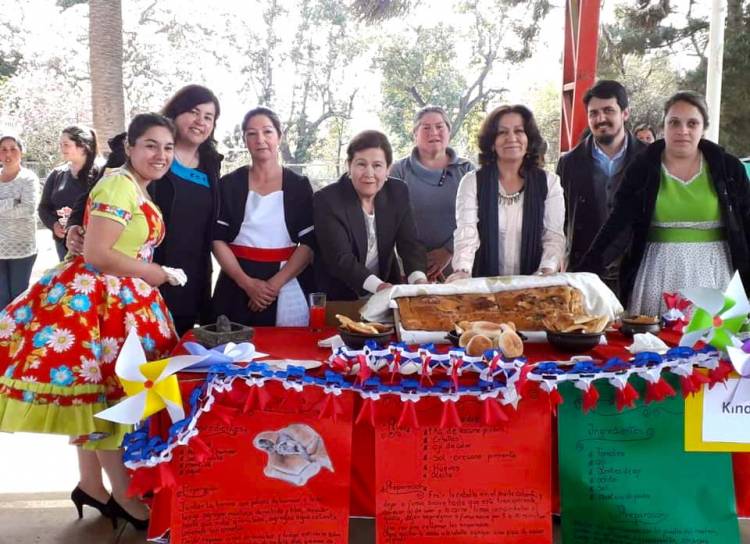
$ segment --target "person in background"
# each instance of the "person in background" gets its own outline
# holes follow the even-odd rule
[[[392,148],[386,136],[378,131],[368,130],[355,135],[347,147],[347,172],[336,182],[318,191],[314,197],[315,230],[322,259],[319,265],[319,287],[326,292],[329,300],[355,300],[403,282],[395,251],[401,257],[408,284],[426,283],[426,252],[418,237],[407,184],[399,179],[388,177],[388,170],[392,162]]]
[[[96,134],[92,129],[82,126],[72,125],[62,131],[60,142],[61,155],[66,162],[52,171],[46,179],[38,208],[39,216],[44,225],[52,231],[58,256],[62,262],[67,252],[65,240],[69,217],[78,200],[87,196],[89,191],[101,174],[101,169],[97,163],[98,153]]]
[[[633,131],[635,138],[644,143],[649,144],[653,143],[656,139],[656,134],[652,127],[646,124],[642,124],[637,126]]]
[[[625,123],[629,117],[628,98],[625,88],[617,81],[601,80],[585,93],[583,100],[587,110],[588,124],[591,134],[568,153],[560,158],[556,171],[560,178],[565,197],[567,249],[567,269],[575,269],[591,245],[595,236],[606,220],[612,207],[613,197],[621,182],[625,167],[646,146],[625,129]],[[602,279],[617,294],[619,290],[618,283],[618,262],[613,262],[609,270],[603,272]]]
[[[154,249],[164,237],[164,227],[160,211],[147,194],[147,185],[165,175],[173,158],[175,128],[170,120],[156,114],[137,114],[128,128],[126,165],[102,178],[90,191],[83,256],[72,256],[45,273],[37,283],[0,312],[0,404],[0,431],[60,434],[71,436],[78,449],[80,480],[71,497],[81,517],[84,504],[113,519],[122,518],[141,530],[147,527],[148,509],[142,502],[128,496],[129,477],[119,447],[129,426],[93,417],[97,413],[119,402],[126,395],[115,371],[115,361],[129,331],[136,329],[148,361],[167,357],[177,340],[172,321],[157,287],[169,279],[164,269],[151,261]],[[101,470],[105,471],[112,487],[111,496],[104,486]]]
[[[451,124],[444,109],[436,106],[426,106],[416,114],[413,130],[415,146],[410,155],[393,163],[388,175],[405,181],[408,187],[415,221],[420,239],[427,251],[427,276],[430,281],[441,280],[450,273],[450,263],[453,253],[453,233],[455,229],[455,201],[459,182],[466,173],[474,169],[474,165],[468,160],[460,157],[449,145],[451,133]]]
[[[221,267],[212,302],[214,313],[247,325],[304,326],[308,325],[309,313],[306,295],[314,290],[314,277],[310,264],[314,258],[315,238],[312,216],[312,187],[307,177],[301,176],[280,164],[278,150],[282,134],[281,123],[276,113],[266,107],[258,107],[247,112],[242,123],[243,136],[252,162],[222,177],[220,183],[220,212],[214,230],[213,252]]]
[[[496,107],[484,120],[478,136],[480,169],[465,175],[459,186],[456,205],[456,230],[454,237],[453,273],[448,281],[472,277],[510,275],[551,274],[560,271],[566,246],[563,231],[565,212],[562,189],[557,175],[542,170],[547,145],[539,132],[532,112],[522,104]]]
[[[23,144],[19,138],[11,135],[1,135],[0,140],[0,309],[5,308],[13,299],[26,290],[37,253],[35,220],[39,180],[35,173],[21,165],[23,150]]]
[[[659,316],[666,310],[662,293],[677,292],[688,287],[725,288],[735,270],[739,271],[746,286],[750,284],[750,187],[743,167],[739,160],[703,137],[709,121],[705,100],[700,94],[690,91],[681,91],[669,98],[664,105],[664,139],[654,143],[627,168],[611,214],[578,269],[600,273],[622,250],[612,242],[625,232],[631,241],[626,250],[620,273],[623,297],[631,314]]]
[[[161,182],[149,185],[149,193],[163,213],[167,234],[163,243],[156,250],[153,261],[166,266],[182,269],[186,273],[187,283],[181,287],[163,284],[160,289],[174,320],[177,331],[180,337],[197,323],[206,323],[211,317],[211,299],[212,267],[211,256],[212,230],[218,211],[218,182],[222,157],[216,149],[215,126],[220,113],[219,101],[212,91],[200,85],[189,85],[179,89],[168,101],[160,113],[174,122],[177,132],[175,143],[175,158]],[[77,204],[69,222],[68,245],[76,255],[82,250],[83,240],[81,225],[85,200],[84,196]],[[119,166],[124,158],[124,137],[120,134],[109,141],[112,152],[108,161],[108,166]]]

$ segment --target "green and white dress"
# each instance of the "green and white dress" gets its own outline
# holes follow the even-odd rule
[[[662,296],[664,292],[678,292],[688,287],[702,287],[724,289],[731,279],[732,271],[730,253],[717,194],[706,165],[703,161],[699,172],[690,180],[685,181],[669,173],[662,163],[661,179],[645,251],[635,281],[628,308],[630,313],[658,316],[667,311]]]

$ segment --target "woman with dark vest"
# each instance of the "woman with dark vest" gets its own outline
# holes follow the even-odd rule
[[[319,263],[319,286],[331,300],[355,300],[403,282],[396,251],[402,262],[406,281],[411,284],[428,282],[425,272],[427,263],[426,252],[418,237],[409,196],[408,186],[402,180],[386,176],[392,161],[392,149],[386,136],[378,131],[368,130],[360,133],[352,139],[347,148],[347,172],[336,182],[322,189],[315,195],[314,208],[316,234],[322,258]]]
[[[188,85],[177,91],[164,106],[161,113],[174,122],[177,130],[174,159],[169,170],[159,182],[149,185],[149,194],[162,212],[167,234],[163,242],[155,251],[153,262],[185,271],[187,278],[186,286],[179,287],[163,284],[160,289],[180,336],[193,327],[195,323],[206,323],[211,316],[210,304],[212,273],[211,253],[212,233],[218,210],[218,181],[222,157],[217,151],[214,136],[215,125],[220,113],[219,101],[212,91],[200,85]],[[83,243],[82,221],[85,196],[78,203],[70,219],[67,240],[68,248],[75,254],[80,254]],[[118,136],[110,140],[111,154],[106,166],[117,166],[124,161],[124,139]]]
[[[224,314],[233,321],[249,325],[270,326],[307,326],[309,316],[306,295],[313,290],[312,260],[315,243],[312,213],[312,188],[308,179],[282,167],[279,161],[278,148],[282,133],[279,117],[269,108],[259,107],[248,111],[242,122],[243,137],[252,160],[251,165],[241,167],[223,177],[220,182],[220,212],[214,230],[213,252],[221,267],[213,298],[213,310],[216,315]]]
[[[563,193],[558,176],[541,169],[547,145],[540,134],[531,111],[523,105],[499,106],[487,116],[482,125],[478,139],[480,170],[465,175],[460,184],[457,195],[456,212],[457,227],[454,236],[453,274],[448,280],[504,275],[551,274],[560,271],[565,247],[563,227],[565,214]]]

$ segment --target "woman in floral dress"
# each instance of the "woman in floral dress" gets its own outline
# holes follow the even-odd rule
[[[125,395],[114,371],[116,357],[128,331],[135,327],[149,361],[167,356],[177,341],[174,326],[158,289],[167,279],[165,271],[151,260],[154,249],[165,236],[161,214],[145,190],[152,180],[161,178],[171,166],[174,146],[174,127],[171,121],[155,113],[135,116],[128,130],[128,164],[101,179],[90,193],[84,254],[62,263],[48,272],[21,298],[17,299],[0,312],[0,431],[21,431],[70,435],[79,447],[80,482],[72,497],[80,513],[82,504],[94,506],[107,516],[117,513],[137,526],[144,526],[149,511],[139,501],[126,497],[128,478],[119,448],[126,426],[95,418],[95,414],[118,402]],[[102,482],[102,467],[113,485],[111,499]]]

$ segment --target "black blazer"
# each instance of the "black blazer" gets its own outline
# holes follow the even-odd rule
[[[330,300],[353,300],[368,294],[363,288],[364,280],[373,273],[366,268],[367,238],[365,219],[359,198],[348,175],[345,174],[336,182],[322,189],[314,195],[314,225],[322,260],[317,267],[319,288],[326,292]],[[397,249],[407,276],[413,272],[426,270],[426,251],[418,239],[410,203],[408,187],[403,181],[389,177],[375,198],[375,216],[379,263],[378,277],[384,281],[396,284],[402,282],[399,267],[394,249]]]
[[[620,278],[623,303],[627,303],[645,250],[649,230],[654,211],[661,178],[661,158],[665,145],[664,140],[656,140],[627,168],[620,188],[615,196],[615,204],[611,214],[594,241],[591,248],[575,271],[600,272],[611,262],[621,255],[620,249],[612,242],[625,233],[631,233],[631,242],[624,255],[620,271]],[[745,286],[750,285],[750,253],[748,236],[750,236],[750,186],[744,167],[740,161],[712,142],[702,139],[699,143],[699,148],[705,158],[712,181],[715,187],[726,231],[733,267],[740,272]]]
[[[568,268],[575,269],[589,249],[598,231],[606,221],[612,206],[604,206],[597,202],[597,193],[594,183],[593,137],[589,136],[572,150],[560,158],[556,169],[564,192],[566,217],[565,230],[567,240]],[[622,169],[615,175],[613,195],[621,184],[626,167],[646,146],[626,131],[627,147]]]

